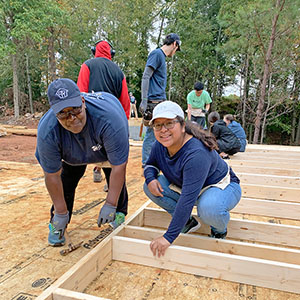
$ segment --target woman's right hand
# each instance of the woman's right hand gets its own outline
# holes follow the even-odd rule
[[[163,193],[162,195],[163,189],[160,183],[157,179],[155,179],[153,180],[148,184],[148,188],[149,190],[153,195],[159,197],[157,196],[163,197]]]

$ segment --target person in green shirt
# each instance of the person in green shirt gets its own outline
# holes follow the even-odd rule
[[[212,100],[208,92],[204,90],[204,85],[200,82],[196,82],[194,85],[194,90],[189,93],[187,97],[187,101],[188,107],[187,111],[188,115],[188,120],[190,120],[196,122],[200,125],[201,128],[206,129],[206,120],[205,116],[208,111],[209,111]]]

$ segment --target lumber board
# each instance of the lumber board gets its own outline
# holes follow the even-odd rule
[[[271,175],[286,176],[299,177],[300,175],[300,169],[285,169],[279,168],[267,167],[261,166],[263,167],[256,166],[236,165],[229,163],[235,173],[239,173],[237,172],[243,173],[260,174]]]
[[[64,289],[58,288],[54,291],[53,296],[53,300],[109,300],[109,299],[101,297],[94,296],[77,292],[72,291]]]
[[[159,258],[153,256],[150,250],[150,241],[141,240],[130,238],[115,236],[113,239],[113,259],[123,261],[149,266],[208,277],[255,285],[270,288],[296,293],[300,293],[300,266],[296,265],[236,255],[228,254],[173,245],[168,248],[164,256]]]
[[[22,135],[35,136],[37,135],[37,129],[27,129],[11,128],[5,128],[6,132],[9,133],[18,135]]]
[[[247,184],[255,184],[273,186],[292,187],[299,188],[300,186],[300,177],[298,176],[290,176],[268,175],[264,174],[264,175],[260,174],[241,172],[236,172],[237,177],[238,176],[242,183]]]
[[[264,153],[266,152],[255,152],[243,153],[239,152],[230,157],[234,160],[244,160],[246,161],[251,160],[255,160],[264,161],[264,159],[272,160],[273,161],[277,162],[277,161],[281,162],[285,162],[285,161],[289,162],[293,161],[297,163],[298,162],[299,162],[300,157],[300,153],[292,152],[293,153],[288,152],[284,153],[273,152],[275,153],[270,152]]]
[[[147,208],[150,203],[151,205],[152,201],[150,200],[148,200],[129,218],[126,221],[124,225],[130,224],[132,225],[139,226],[143,226],[144,222],[144,212],[145,208]]]
[[[266,159],[270,161],[271,160],[276,162],[277,161],[283,161],[287,160],[288,161],[292,160],[296,161],[300,159],[300,154],[296,153],[288,153],[288,152],[284,154],[273,153],[255,152],[249,152],[251,153],[241,154],[243,155],[237,154],[236,154],[232,156],[231,157],[232,160],[251,160],[249,159],[255,160],[256,157],[260,157],[260,158],[264,157]],[[280,159],[279,160],[278,155],[280,155]],[[245,156],[248,159],[244,159]]]
[[[4,124],[0,124],[0,126],[6,128],[21,129],[25,129],[29,128],[27,126],[17,125]]]
[[[300,186],[299,188],[291,187],[271,186],[265,185],[251,184],[247,184],[241,183],[242,191],[242,196],[247,197],[253,198],[268,199],[285,201],[292,202],[300,202],[300,197],[299,199],[300,191]]]
[[[111,261],[112,257],[112,244],[111,235],[116,234],[124,228],[122,226],[107,237],[93,249],[85,256],[81,259],[69,270],[41,294],[37,298],[37,300],[53,300],[53,294],[57,288],[63,288],[69,290],[75,291],[82,292],[91,281],[98,276],[98,275],[107,264]]]
[[[299,220],[300,216],[300,203],[286,202],[258,199],[242,197],[239,203],[231,212],[260,216],[264,216],[278,218],[293,220]]]
[[[300,249],[293,249],[267,245],[250,243],[225,239],[216,239],[200,235],[180,234],[173,244],[174,245],[219,252],[244,256],[249,257],[265,259],[300,265]],[[123,237],[133,238],[143,240],[152,241],[153,239],[163,235],[166,231],[145,227],[140,227],[127,225],[122,233]]]
[[[227,160],[227,161],[229,165],[234,167],[236,165],[248,166],[265,167],[288,169],[298,171],[300,170],[300,162],[288,162],[284,161],[280,162],[276,161],[268,160],[265,157],[264,160],[241,160],[232,158],[232,159]]]
[[[253,221],[249,220],[231,219],[228,224],[228,232],[227,237],[229,238],[246,241],[258,242],[283,246],[296,247],[300,247],[300,227],[296,226],[270,223]],[[144,227],[150,227],[167,229],[171,220],[171,216],[163,210],[154,208],[146,208],[144,212]],[[201,226],[196,233],[208,235],[210,232],[210,227],[206,224],[201,221]]]
[[[93,249],[86,255],[82,258],[69,270],[64,274],[55,282],[49,287],[40,295],[38,296],[37,300],[53,300],[53,294],[57,288],[62,288],[73,291],[82,292],[90,282],[96,278],[104,268],[112,259],[112,237],[119,234],[123,230],[125,225],[134,220],[135,216],[139,215],[151,201],[149,200],[136,211],[131,217],[127,219],[125,223],[120,226],[115,230]]]
[[[263,151],[276,152],[281,151],[285,153],[288,152],[295,152],[300,153],[300,146],[293,146],[277,145],[259,144],[248,144],[246,150],[246,152],[251,151]]]

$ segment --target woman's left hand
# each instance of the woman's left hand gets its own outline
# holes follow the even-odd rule
[[[162,236],[153,240],[150,244],[150,249],[155,257],[157,252],[158,257],[163,256],[164,256],[166,250],[171,244]]]

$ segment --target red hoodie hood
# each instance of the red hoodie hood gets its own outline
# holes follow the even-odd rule
[[[105,41],[100,41],[96,46],[95,58],[96,57],[103,57],[108,59],[111,60],[111,48],[109,44]]]

